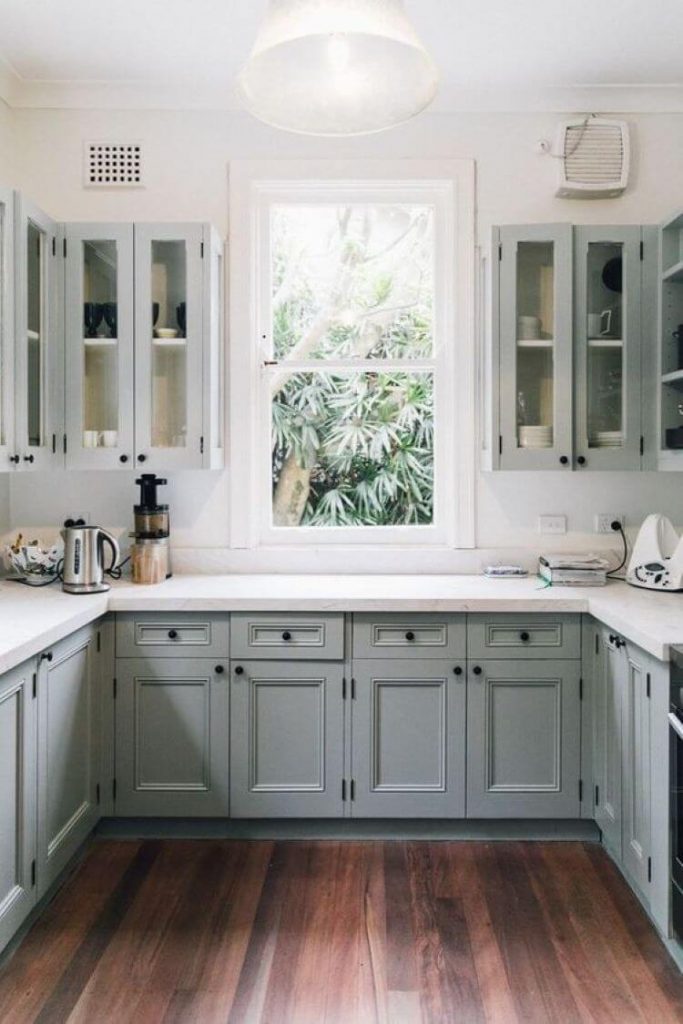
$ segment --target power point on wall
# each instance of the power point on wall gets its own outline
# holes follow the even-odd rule
[[[565,515],[541,515],[538,520],[538,527],[539,533],[547,535],[562,535],[567,533],[567,520]]]
[[[623,530],[625,523],[625,517],[623,514],[605,513],[601,513],[595,515],[594,526],[595,532],[601,534],[610,534],[615,532],[619,532],[619,527]]]

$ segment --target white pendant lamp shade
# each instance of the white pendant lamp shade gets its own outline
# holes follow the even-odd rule
[[[402,0],[270,0],[269,10],[248,61],[240,76],[239,87],[246,107],[258,118],[277,127],[306,134],[341,136],[376,132],[409,119],[430,104],[437,90],[438,76],[434,61],[421,42],[403,8]]]

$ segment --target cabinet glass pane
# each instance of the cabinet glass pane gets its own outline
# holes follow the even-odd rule
[[[598,242],[588,244],[587,267],[587,318],[585,326],[587,341],[587,427],[589,447],[598,449],[620,447],[624,444],[624,394],[623,390],[624,314],[622,287],[623,244]]]
[[[516,358],[517,434],[517,446],[524,448],[553,448],[554,410],[554,325],[555,317],[554,242],[521,242],[517,247],[517,272],[516,321],[517,335]]]
[[[27,388],[27,443],[29,447],[40,447],[43,442],[44,420],[44,386],[46,311],[46,282],[45,278],[46,240],[45,236],[35,224],[29,222],[27,229],[27,264],[26,268],[27,280],[27,335],[23,342],[26,346]]]
[[[116,241],[108,240],[88,240],[83,243],[83,326],[84,330],[83,349],[83,420],[82,427],[84,447],[116,447],[118,443],[119,420],[118,363],[119,358],[117,288],[118,253]]]
[[[153,323],[152,356],[152,446],[164,448],[186,447],[187,442],[187,344],[199,344],[199,339],[187,339],[187,254],[185,240],[154,240],[152,244],[152,319]],[[201,402],[201,396],[197,395],[196,400]]]

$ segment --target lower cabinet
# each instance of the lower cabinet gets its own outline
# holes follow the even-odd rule
[[[97,627],[88,626],[60,642],[41,656],[37,677],[38,725],[38,817],[37,876],[39,897],[46,891],[93,829],[98,819],[100,727],[99,674],[97,670]]]
[[[467,816],[471,818],[578,818],[580,813],[580,662],[571,660],[512,660],[500,661],[487,660],[469,665],[467,752]]]
[[[355,695],[352,722],[352,774],[354,787],[352,814],[357,817],[463,817],[465,812],[466,676],[464,662],[458,664],[451,660],[392,660],[375,659],[354,661]]]
[[[117,660],[116,741],[116,784],[115,813],[120,816],[180,816],[184,817],[227,816],[229,812],[229,756],[228,751],[229,701],[227,664],[218,664],[212,659],[177,658],[131,659]]]
[[[343,666],[337,662],[244,661],[231,668],[231,815],[238,818],[319,817],[342,817],[344,812],[343,792],[344,744],[344,693]]]
[[[651,694],[653,673],[659,670],[651,657],[606,628],[598,627],[597,634],[596,670],[594,684],[594,715],[593,758],[595,778],[595,819],[603,834],[603,841],[641,891],[647,895],[651,877],[652,818],[651,793]],[[668,753],[665,749],[660,755],[667,759]]]
[[[12,670],[0,677],[0,952],[12,937],[34,905],[36,892],[32,876],[35,862],[36,830],[36,729],[35,701],[32,696],[34,663],[30,662]]]

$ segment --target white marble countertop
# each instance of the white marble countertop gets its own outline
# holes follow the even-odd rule
[[[683,644],[683,594],[665,594],[635,589],[614,580],[603,588],[545,588],[538,579],[492,580],[476,576],[390,576],[180,575],[157,586],[137,586],[126,582],[114,583],[108,595],[70,596],[55,587],[33,589],[8,582],[0,582],[0,673],[28,659],[76,629],[110,611],[249,611],[520,612],[560,612],[589,613],[660,660],[668,660],[670,646]]]

